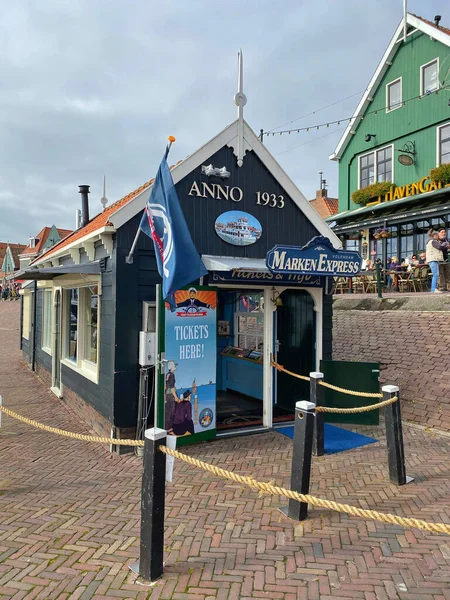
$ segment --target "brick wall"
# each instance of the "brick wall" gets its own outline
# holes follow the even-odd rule
[[[402,403],[402,418],[423,425],[450,431],[450,312],[422,312],[389,310],[381,311],[353,310],[335,310],[333,320],[333,360],[372,361],[381,362],[381,382],[399,385]]]

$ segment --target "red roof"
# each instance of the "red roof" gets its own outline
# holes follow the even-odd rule
[[[316,211],[324,220],[329,217],[337,213],[338,213],[338,199],[336,198],[319,197],[311,201],[310,200],[310,204]]]
[[[42,249],[45,244],[52,229],[52,227],[45,227],[35,236],[38,240],[34,248],[29,245],[23,250],[22,254],[27,255],[25,254],[39,255],[42,251]],[[73,232],[71,230],[56,228],[61,240],[65,238]]]
[[[412,15],[420,20],[425,23],[435,28],[436,30],[441,31],[447,34],[448,35],[450,35],[450,29],[445,27],[439,26],[441,25],[437,26],[434,22],[432,22],[418,15],[411,13]]]

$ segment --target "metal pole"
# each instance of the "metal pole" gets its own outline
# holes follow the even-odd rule
[[[291,490],[307,495],[309,491],[313,441],[314,431],[315,405],[308,401],[301,401],[296,403],[295,416],[293,453],[291,479]],[[308,504],[290,499],[288,507],[280,508],[281,512],[290,518],[299,521],[305,520],[307,517]]]
[[[406,476],[404,449],[401,416],[400,399],[395,402],[385,407],[385,418],[386,436],[388,455],[389,476],[391,482],[399,486],[410,482],[413,479]],[[382,387],[383,396],[383,400],[387,400],[395,396],[399,396],[399,387],[394,385],[386,385]]]
[[[316,456],[324,456],[324,413],[318,412],[315,416],[313,446],[312,453]],[[323,373],[319,372],[312,372],[309,374],[310,378],[310,401],[317,406],[323,406],[323,398],[324,388],[318,383],[324,379]]]
[[[376,272],[377,284],[377,288],[378,298],[381,299],[382,299],[382,293],[381,274],[381,268],[379,263],[377,261],[376,263]]]
[[[159,446],[166,444],[167,431],[156,427],[145,431],[141,507],[140,555],[139,562],[133,563],[129,568],[143,579],[149,581],[155,581],[163,575],[164,531],[165,487],[166,455],[158,450]]]
[[[128,255],[125,259],[126,263],[128,264],[132,264],[133,262],[133,257],[134,251],[138,241],[141,231],[140,227],[138,227],[132,246]]]

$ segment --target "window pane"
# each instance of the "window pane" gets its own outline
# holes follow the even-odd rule
[[[377,181],[392,181],[392,147],[390,146],[381,150],[377,151]]]
[[[422,93],[423,94],[434,91],[438,89],[438,80],[437,65],[437,61],[434,62],[423,68],[422,75],[423,77],[422,86],[423,84]]]
[[[67,353],[67,358],[72,361],[76,362],[77,358],[78,321],[78,289],[71,289],[67,291],[69,307],[68,311],[69,317],[67,325],[68,327],[67,338],[68,342]]]
[[[98,287],[93,287],[91,288],[86,288],[86,327],[85,354],[84,358],[87,360],[96,364],[97,360],[98,318]]]
[[[440,132],[440,144],[439,161],[441,164],[450,162],[450,125],[446,125],[448,126],[443,127],[439,130]]]
[[[401,83],[402,82],[398,81],[388,85],[388,109],[391,110],[401,105]]]
[[[370,184],[374,183],[374,153],[369,154],[360,158],[360,183],[359,187],[363,188]]]

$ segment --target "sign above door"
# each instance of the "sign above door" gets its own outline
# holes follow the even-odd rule
[[[320,235],[312,239],[303,247],[277,245],[266,254],[266,265],[273,273],[307,275],[336,276],[353,276],[361,272],[362,258],[356,251],[335,249],[328,238]]]

